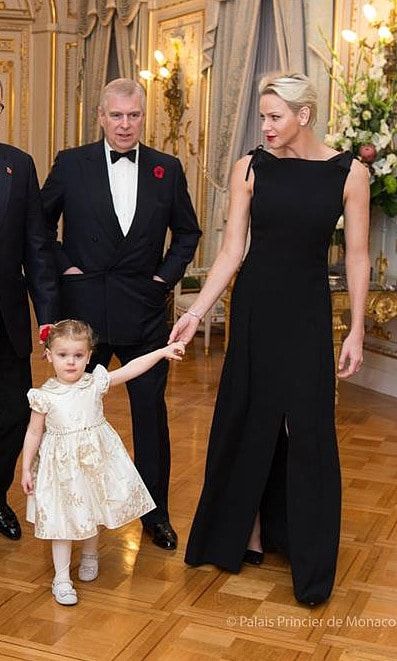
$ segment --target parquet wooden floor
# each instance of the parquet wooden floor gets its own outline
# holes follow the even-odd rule
[[[118,531],[103,531],[100,546],[100,577],[91,584],[76,583],[80,598],[78,606],[68,608],[55,604],[49,590],[52,577],[50,544],[33,538],[31,526],[23,522],[23,539],[17,543],[0,538],[0,659],[44,660],[125,661],[145,659],[167,661],[242,660],[303,661],[307,659],[335,661],[397,659],[397,401],[345,383],[341,387],[338,422],[344,489],[343,527],[336,588],[328,604],[310,610],[297,604],[292,595],[290,569],[280,557],[269,553],[262,568],[244,567],[240,575],[231,575],[209,566],[197,569],[185,567],[183,560],[185,543],[201,484],[209,426],[223,356],[220,338],[214,338],[212,356],[204,357],[201,338],[196,339],[182,365],[171,365],[168,399],[173,446],[173,460],[170,510],[181,541],[177,553],[158,550],[142,532],[139,521]],[[106,399],[107,416],[131,449],[130,419],[124,387],[118,387]],[[19,471],[9,499],[24,522],[25,499],[19,486]],[[35,384],[40,384],[52,372],[36,352],[33,363]],[[76,578],[78,551],[73,554],[73,574]]]

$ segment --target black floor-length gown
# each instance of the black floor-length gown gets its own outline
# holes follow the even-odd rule
[[[251,164],[256,178],[251,207],[251,246],[237,278],[232,297],[230,341],[225,360],[210,437],[204,485],[188,542],[185,561],[192,566],[210,563],[231,571],[239,571],[257,512],[261,513],[263,544],[285,553],[290,559],[296,598],[300,601],[319,603],[329,596],[334,582],[340,527],[340,473],[334,419],[334,367],[331,305],[328,281],[328,246],[337,221],[343,210],[343,190],[352,160],[351,152],[340,153],[325,161],[276,157],[259,147],[253,153]]]

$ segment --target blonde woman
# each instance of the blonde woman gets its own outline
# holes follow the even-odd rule
[[[204,485],[188,543],[185,562],[194,566],[209,562],[236,573],[244,563],[261,564],[265,549],[278,550],[290,559],[296,600],[313,606],[329,598],[334,582],[340,531],[340,473],[334,419],[334,370],[330,297],[327,266],[328,246],[339,216],[344,212],[346,233],[346,267],[352,313],[351,328],[342,348],[338,369],[340,378],[348,378],[362,366],[363,321],[369,269],[367,246],[369,203],[368,171],[349,152],[339,153],[318,141],[312,130],[317,111],[316,92],[303,74],[277,74],[260,81],[260,110],[265,148],[258,148],[235,164],[231,181],[231,202],[223,245],[194,307],[177,322],[169,339],[190,342],[202,317],[225,288],[241,264],[249,223],[251,228],[251,246],[237,277],[231,305],[231,332],[210,437]]]

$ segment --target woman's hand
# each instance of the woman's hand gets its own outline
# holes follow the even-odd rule
[[[185,353],[185,346],[182,341],[178,341],[170,344],[163,350],[164,354],[164,358],[171,360],[177,360],[181,361]]]
[[[200,323],[200,319],[185,312],[178,320],[174,325],[169,337],[169,344],[176,341],[181,341],[185,344],[189,343],[194,336]]]
[[[34,485],[32,476],[30,470],[23,470],[21,483],[23,490],[26,495],[32,495],[34,491]]]
[[[339,359],[337,376],[342,379],[346,379],[359,371],[363,363],[363,336],[350,333],[343,343]]]

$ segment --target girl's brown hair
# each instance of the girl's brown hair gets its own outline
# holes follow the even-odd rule
[[[54,326],[52,326],[48,335],[45,341],[45,347],[50,349],[55,339],[60,338],[66,338],[74,340],[87,340],[89,350],[91,350],[95,347],[96,341],[93,331],[90,325],[84,321],[72,319],[58,321]]]

